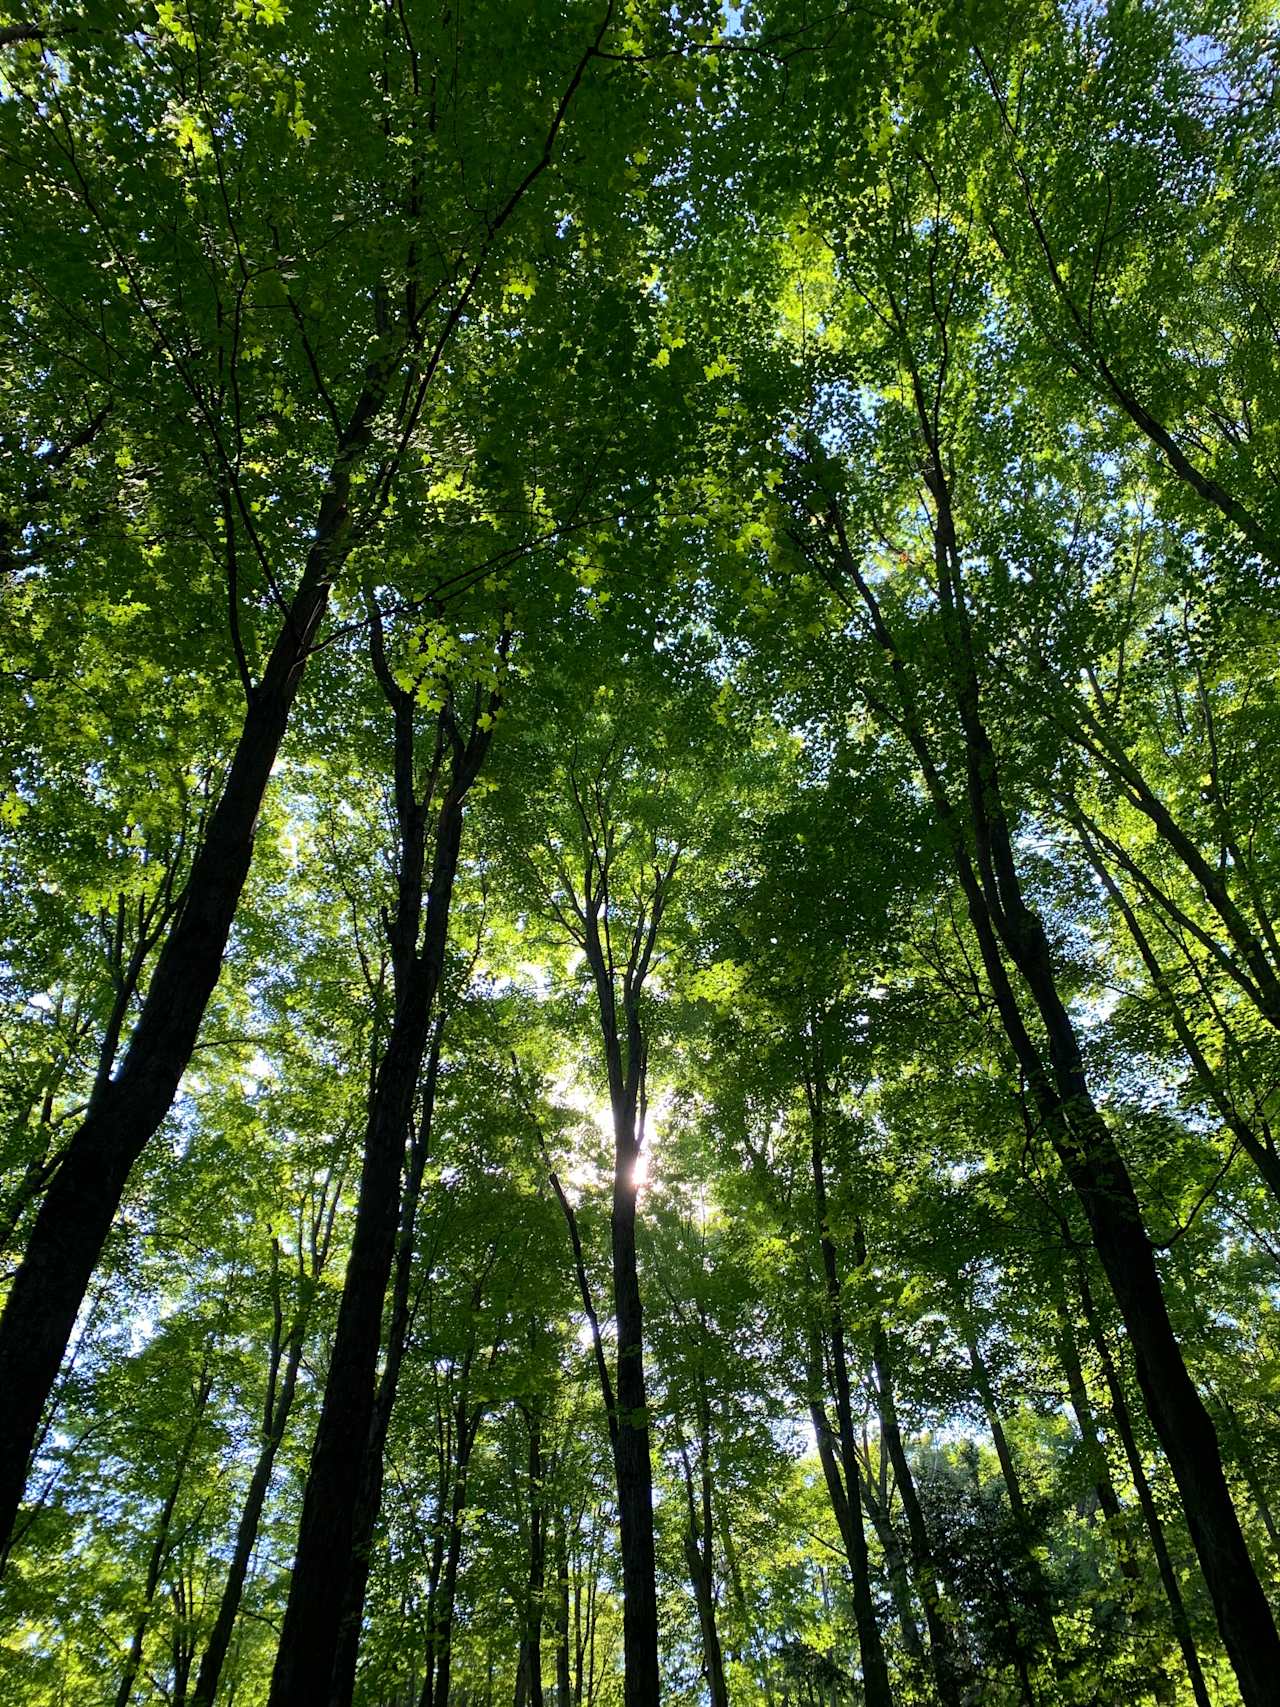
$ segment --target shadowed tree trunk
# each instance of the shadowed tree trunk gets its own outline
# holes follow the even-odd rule
[[[171,1548],[173,1516],[202,1423],[212,1385],[207,1347],[196,1390],[193,1415],[179,1451],[172,1481],[159,1514],[148,1558],[141,1605],[134,1626],[124,1667],[114,1700],[115,1707],[128,1707],[142,1662],[143,1649],[160,1577]]]
[[[304,1271],[300,1234],[299,1275],[300,1297],[286,1338],[278,1269],[279,1247],[273,1240],[273,1333],[260,1448],[239,1520],[231,1560],[215,1619],[199,1667],[191,1707],[213,1707],[240,1604],[274,1466],[292,1408],[316,1289],[328,1254],[342,1182],[331,1178],[326,1181],[310,1227],[311,1272]]]
[[[331,587],[350,550],[349,486],[368,446],[391,379],[390,362],[375,363],[343,429],[316,520],[315,533],[300,580],[259,682],[252,686],[236,749],[153,972],[121,1067],[99,1087],[92,1106],[66,1148],[43,1199],[0,1319],[0,1391],[7,1395],[0,1419],[0,1540],[7,1540],[15,1519],[40,1418],[133,1165],[170,1110],[213,992],[249,866],[260,809],[304,669],[326,610]]]
[[[916,1587],[924,1609],[929,1636],[931,1665],[942,1707],[960,1707],[960,1689],[956,1671],[956,1648],[953,1633],[944,1613],[932,1551],[915,1481],[902,1439],[897,1410],[890,1343],[882,1322],[876,1321],[873,1349],[882,1449],[887,1453],[902,1502],[911,1549]]]
[[[854,1608],[867,1707],[892,1707],[892,1695],[884,1652],[871,1591],[869,1559],[862,1515],[862,1503],[845,1338],[841,1283],[837,1251],[829,1225],[825,1165],[825,1145],[828,1096],[821,1043],[816,1021],[811,1021],[809,1042],[813,1061],[806,1066],[806,1090],[810,1119],[812,1180],[827,1304],[827,1335],[834,1379],[839,1448],[847,1509],[846,1546],[850,1556]]]
[[[330,1699],[350,1584],[357,1515],[364,1478],[365,1455],[375,1420],[378,1354],[401,1208],[401,1175],[435,999],[444,965],[450,908],[458,863],[466,798],[487,753],[500,702],[498,689],[473,693],[469,732],[459,730],[451,694],[436,718],[431,758],[423,765],[416,741],[416,696],[395,681],[384,650],[381,615],[372,596],[368,601],[373,668],[392,712],[394,739],[394,795],[399,839],[396,911],[390,927],[395,1003],[385,1047],[375,1077],[367,1124],[356,1221],[323,1402],[304,1497],[294,1569],[271,1686],[270,1707],[310,1707]],[[429,816],[437,787],[443,792],[434,827],[429,883],[424,896]],[[498,649],[497,665],[504,661],[511,636],[504,627]]]
[[[572,912],[558,915],[587,960],[596,996],[596,1014],[608,1081],[614,1145],[611,1221],[613,1301],[617,1339],[616,1382],[610,1377],[588,1282],[576,1218],[554,1172],[549,1176],[570,1230],[579,1288],[592,1330],[595,1359],[610,1430],[618,1500],[622,1576],[625,1707],[656,1707],[660,1690],[652,1470],[644,1352],[643,1314],[636,1248],[638,1169],[644,1140],[647,1046],[641,1011],[645,983],[651,969],[665,909],[681,853],[678,847],[666,857],[655,848],[624,937],[626,960],[615,959],[614,936],[623,936],[610,889],[621,844],[604,777],[581,778],[571,769],[569,783],[584,845],[584,870],[578,887],[563,873]]]
[[[423,1176],[429,1153],[444,1026],[443,1015],[434,1025],[425,1074],[422,1107],[412,1144],[401,1210],[384,1366],[378,1383],[369,1438],[365,1451],[353,1521],[351,1561],[330,1695],[330,1707],[349,1707],[354,1687],[372,1547],[383,1490],[385,1449],[412,1317],[411,1286],[415,1245],[415,1228]]]
[[[926,447],[924,480],[933,500],[934,564],[948,657],[951,694],[965,748],[969,826],[958,817],[943,781],[908,672],[881,609],[848,542],[838,505],[827,513],[838,571],[857,589],[898,690],[902,729],[920,765],[936,815],[948,836],[996,1010],[1045,1131],[1077,1196],[1133,1345],[1140,1388],[1176,1481],[1215,1613],[1246,1707],[1269,1707],[1280,1671],[1280,1640],[1232,1502],[1212,1421],[1189,1374],[1168,1314],[1154,1253],[1129,1171],[1089,1088],[1076,1029],[1057,985],[1052,953],[1041,919],[1025,901],[993,747],[982,717],[977,663],[964,595],[960,556],[936,424],[918,374],[912,370],[917,412]],[[1047,1055],[1031,1037],[1005,961],[1006,955],[1030,996],[1047,1042]]]

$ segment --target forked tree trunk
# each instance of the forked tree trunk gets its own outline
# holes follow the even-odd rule
[[[416,769],[413,697],[395,684],[382,654],[380,621],[372,614],[375,669],[394,710],[396,806],[400,833],[398,897],[391,942],[395,971],[395,1008],[384,1052],[376,1074],[366,1130],[359,1203],[331,1358],[304,1497],[294,1569],[271,1685],[270,1707],[312,1707],[331,1698],[353,1558],[366,1452],[373,1426],[384,1308],[397,1240],[403,1160],[446,948],[448,921],[460,850],[465,800],[489,746],[497,700],[496,689],[490,697],[487,726],[482,727],[479,696],[465,745],[447,705],[438,720],[437,757],[420,800]],[[434,847],[423,919],[426,818],[444,740],[452,751],[452,765],[435,824]]]

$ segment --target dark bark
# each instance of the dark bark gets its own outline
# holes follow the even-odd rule
[[[614,1315],[617,1337],[616,1376],[611,1385],[589,1294],[575,1218],[554,1174],[551,1179],[570,1227],[580,1290],[592,1326],[596,1361],[609,1422],[618,1501],[624,1624],[624,1707],[656,1707],[660,1686],[651,1450],[644,1359],[643,1311],[636,1248],[637,1198],[636,1172],[643,1142],[647,1044],[641,1018],[641,1001],[680,852],[651,871],[649,893],[640,903],[630,932],[626,965],[615,964],[611,933],[609,886],[618,839],[599,780],[584,792],[574,772],[569,783],[583,828],[587,857],[581,892],[574,900],[577,928],[575,938],[585,953],[597,997],[597,1017],[609,1086],[614,1141],[611,1240]]]
[[[250,865],[259,810],[306,663],[325,612],[331,588],[349,550],[348,494],[352,474],[368,443],[390,376],[385,367],[371,374],[348,422],[318,514],[315,536],[296,592],[258,685],[253,689],[224,787],[191,868],[179,907],[160,952],[124,1060],[67,1146],[41,1204],[0,1320],[0,1389],[7,1397],[0,1423],[0,1540],[7,1539],[14,1523],[42,1413],[133,1165],[171,1107],[218,977],[233,920]]]
[[[286,1335],[280,1282],[278,1244],[273,1242],[272,1287],[274,1321],[259,1451],[237,1527],[232,1556],[214,1623],[198,1671],[191,1707],[212,1707],[228,1652],[275,1463],[291,1413],[317,1287],[328,1257],[341,1186],[340,1169],[336,1178],[331,1170],[310,1223],[310,1272],[305,1269],[305,1259],[299,1258],[300,1297]]]
[[[438,1594],[431,1609],[428,1626],[425,1675],[417,1707],[448,1707],[452,1658],[452,1640],[457,1581],[463,1546],[463,1523],[467,1502],[469,1464],[483,1413],[479,1407],[471,1407],[468,1395],[469,1362],[464,1368],[455,1418],[457,1447],[448,1517],[449,1531],[444,1553],[444,1564]]]
[[[827,1303],[827,1336],[834,1379],[839,1448],[848,1513],[846,1538],[852,1582],[854,1609],[867,1707],[892,1707],[892,1692],[871,1590],[869,1558],[863,1521],[861,1491],[844,1328],[841,1283],[837,1250],[829,1228],[825,1171],[826,1087],[819,1040],[813,1037],[814,1063],[806,1084],[810,1115],[811,1161],[819,1239]]]
[[[1133,1345],[1140,1389],[1178,1487],[1210,1598],[1246,1707],[1263,1707],[1274,1699],[1275,1679],[1280,1676],[1280,1638],[1248,1550],[1223,1471],[1221,1450],[1211,1419],[1186,1367],[1166,1306],[1153,1249],[1129,1171],[1090,1091],[1076,1030],[1057,986],[1052,955],[1042,922],[1024,900],[994,752],[981,714],[977,667],[964,597],[949,491],[918,382],[919,411],[929,450],[925,476],[935,502],[935,565],[946,634],[952,693],[965,745],[973,855],[943,785],[902,663],[877,601],[850,552],[839,515],[832,514],[841,565],[856,586],[900,688],[904,731],[917,756],[938,816],[947,830],[993,999],[1045,1131],[1077,1196]],[[1006,954],[1029,992],[1048,1041],[1047,1062],[1028,1031],[1003,958]]]
[[[1182,1657],[1197,1707],[1213,1707],[1210,1697],[1165,1532],[1135,1436],[1126,1394],[1095,1305],[1087,1270],[1081,1255],[1076,1253],[1076,1269],[1082,1313],[1108,1389],[1111,1418],[1121,1443],[1147,1529],[1170,1611],[1170,1620]]]
[[[943,1608],[936,1569],[923,1512],[911,1467],[904,1447],[897,1410],[891,1350],[884,1324],[877,1322],[873,1350],[882,1446],[887,1452],[903,1507],[914,1568],[915,1584],[924,1609],[929,1638],[931,1663],[941,1707],[960,1707],[960,1687],[957,1673],[955,1640]]]
[[[114,1700],[116,1707],[128,1707],[141,1665],[145,1639],[160,1578],[170,1551],[173,1516],[202,1423],[212,1385],[207,1354],[196,1389],[194,1412],[179,1452],[173,1478],[160,1511],[148,1558],[142,1601],[133,1629],[124,1667]]]
[[[385,1467],[385,1449],[412,1318],[411,1293],[416,1220],[424,1170],[428,1159],[443,1036],[443,1016],[435,1022],[424,1077],[423,1104],[411,1150],[400,1215],[385,1358],[376,1393],[369,1438],[365,1450],[352,1526],[351,1564],[344,1599],[329,1707],[348,1707],[353,1695],[373,1542],[382,1495]]]
[[[699,1486],[696,1492],[693,1470],[686,1450],[681,1448],[686,1490],[687,1518],[683,1538],[684,1553],[697,1608],[706,1677],[711,1707],[728,1707],[728,1694],[716,1614],[714,1539],[712,1507],[712,1475],[710,1463],[709,1411],[704,1398],[701,1405]]]
[[[877,1488],[869,1464],[862,1483],[862,1499],[879,1543],[901,1633],[904,1651],[912,1661],[921,1666],[926,1663],[926,1651],[918,1623],[908,1560],[891,1515],[886,1487]]]
[[[305,1339],[305,1327],[300,1326],[291,1336],[279,1392],[261,1444],[237,1528],[232,1557],[214,1623],[198,1671],[191,1707],[212,1707],[233,1632],[275,1462],[293,1403]]]
[[[439,716],[435,759],[422,789],[415,774],[414,701],[392,679],[381,651],[380,621],[371,610],[376,669],[395,714],[395,796],[401,843],[396,917],[391,931],[396,1005],[371,1098],[355,1225],[322,1407],[305,1490],[294,1570],[271,1687],[270,1707],[311,1707],[330,1698],[350,1577],[366,1450],[373,1426],[384,1308],[394,1257],[401,1205],[402,1166],[446,947],[449,914],[459,855],[466,797],[488,749],[498,696],[490,699],[483,729],[479,695],[465,744],[447,705]],[[426,818],[445,740],[453,757],[435,827],[432,864],[423,920]]]

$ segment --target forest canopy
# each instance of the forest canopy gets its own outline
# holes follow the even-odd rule
[[[1275,1707],[1280,1688],[1280,374],[1280,13],[1256,0],[36,0],[0,16],[0,1691],[5,1707],[751,1707]]]

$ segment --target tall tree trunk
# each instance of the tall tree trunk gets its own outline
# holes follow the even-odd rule
[[[641,1019],[641,1003],[679,853],[652,872],[649,892],[638,908],[625,967],[614,962],[609,887],[617,840],[599,778],[584,794],[574,774],[570,782],[590,852],[580,897],[575,900],[583,948],[596,991],[598,1024],[609,1086],[614,1145],[611,1227],[613,1299],[617,1340],[616,1377],[611,1390],[571,1209],[552,1175],[573,1238],[579,1285],[592,1324],[596,1358],[609,1424],[617,1488],[622,1572],[625,1707],[657,1707],[660,1684],[651,1448],[644,1360],[644,1325],[636,1246],[638,1168],[644,1136],[647,1042]]]
[[[867,1707],[892,1707],[892,1695],[885,1656],[872,1598],[869,1561],[862,1512],[862,1502],[843,1321],[843,1312],[838,1258],[828,1219],[824,1147],[826,1112],[826,1089],[820,1044],[815,1027],[813,1069],[807,1084],[810,1119],[812,1174],[828,1311],[827,1332],[833,1368],[839,1445],[848,1515],[847,1545],[849,1549],[854,1609]]]
[[[372,1549],[383,1488],[386,1444],[408,1337],[411,1315],[411,1290],[416,1220],[424,1170],[428,1159],[444,1027],[443,1016],[434,1024],[423,1086],[423,1106],[411,1148],[409,1167],[401,1206],[385,1360],[376,1393],[369,1438],[366,1445],[352,1527],[351,1566],[345,1594],[330,1697],[330,1707],[349,1707],[353,1694]]]
[[[179,908],[164,941],[121,1068],[106,1084],[68,1145],[45,1193],[0,1320],[0,1391],[7,1397],[0,1418],[0,1542],[7,1540],[16,1517],[40,1420],[91,1278],[137,1158],[170,1110],[214,988],[250,863],[259,811],[305,666],[327,607],[331,587],[350,549],[349,489],[389,385],[391,365],[385,360],[370,370],[342,437],[318,513],[315,535],[295,594],[258,685],[253,688],[224,787],[191,868]]]
[[[944,1612],[932,1550],[914,1477],[904,1446],[897,1411],[890,1343],[882,1322],[876,1322],[873,1350],[882,1446],[887,1451],[905,1514],[917,1589],[924,1609],[929,1637],[931,1663],[941,1707],[960,1707],[960,1690],[956,1667],[956,1644]]]
[[[384,1308],[400,1222],[402,1166],[446,947],[449,913],[458,862],[466,797],[488,749],[498,696],[491,695],[484,729],[478,695],[465,746],[448,704],[439,715],[435,758],[421,800],[415,771],[414,698],[395,683],[382,650],[380,616],[371,608],[375,669],[394,712],[396,804],[400,835],[397,911],[392,933],[396,1004],[383,1056],[377,1070],[366,1129],[360,1195],[330,1364],[304,1497],[293,1576],[271,1685],[270,1707],[313,1707],[330,1699],[348,1594],[365,1455],[373,1427]],[[436,823],[430,880],[422,924],[426,817],[445,739],[452,750],[452,768]]]
[[[1221,1450],[1211,1419],[1189,1374],[1170,1320],[1149,1236],[1128,1168],[1090,1091],[1075,1025],[1057,987],[1052,953],[1043,925],[1023,894],[994,751],[982,717],[977,668],[965,599],[949,489],[923,388],[915,375],[917,409],[928,450],[924,476],[934,500],[935,563],[955,705],[965,746],[973,854],[942,782],[905,669],[876,599],[850,549],[838,514],[833,518],[842,567],[856,586],[900,688],[905,732],[920,763],[937,815],[947,830],[993,999],[1046,1133],[1077,1196],[1133,1345],[1139,1386],[1174,1476],[1219,1626],[1246,1707],[1270,1707],[1280,1672],[1280,1638],[1243,1535],[1223,1470]],[[1048,1062],[1030,1036],[1004,961],[1005,953],[1028,989],[1047,1038]]]
[[[616,1393],[618,1412],[614,1454],[618,1496],[624,1608],[625,1707],[653,1707],[659,1698],[658,1630],[650,1443],[646,1384],[643,1360],[643,1318],[636,1252],[636,1189],[633,1178],[637,1146],[622,1141],[615,1170],[612,1221],[612,1250],[617,1349]]]

